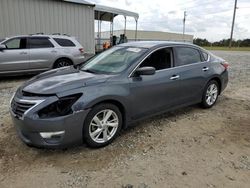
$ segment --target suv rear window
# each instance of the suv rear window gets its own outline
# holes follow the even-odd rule
[[[60,46],[65,47],[75,47],[75,44],[71,41],[68,39],[57,38],[53,38]]]
[[[33,38],[29,38],[28,41],[28,47],[31,48],[52,48],[54,47],[52,43],[50,42],[48,38],[42,37],[31,37]]]

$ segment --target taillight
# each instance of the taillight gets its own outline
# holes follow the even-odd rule
[[[82,53],[84,53],[84,48],[79,48],[79,51]]]
[[[220,64],[225,68],[226,71],[228,69],[229,65],[227,62],[224,62]]]

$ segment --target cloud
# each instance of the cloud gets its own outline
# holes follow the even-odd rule
[[[131,1],[127,0],[125,0],[125,4],[128,6],[129,6],[133,3]]]
[[[176,14],[176,11],[169,11],[168,14]]]

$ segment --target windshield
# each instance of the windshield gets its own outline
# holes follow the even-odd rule
[[[90,60],[80,68],[80,70],[95,73],[113,74],[118,73],[123,71],[128,67],[147,50],[143,48],[131,47],[114,47],[104,52],[103,52]]]

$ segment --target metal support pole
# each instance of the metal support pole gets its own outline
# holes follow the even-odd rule
[[[230,49],[232,45],[233,33],[234,28],[235,18],[237,6],[237,0],[235,0],[234,9],[233,17],[231,31],[230,39],[229,43],[229,47]]]
[[[138,23],[138,19],[135,19],[136,23],[135,38],[135,41],[137,41],[137,31]]]
[[[185,41],[185,27],[186,17],[187,15],[185,10],[184,12],[183,25],[183,41]]]
[[[101,48],[99,47],[101,46],[100,35],[100,12],[98,12],[98,43],[97,41],[98,45],[98,52]]]
[[[114,28],[114,14],[112,14],[112,37],[114,34],[113,32]]]
[[[114,20],[112,20],[112,37],[114,34]]]
[[[100,39],[101,37],[101,27],[102,21],[100,19]]]
[[[110,21],[110,38],[112,35],[112,21]]]
[[[124,16],[125,20],[125,21],[124,34],[125,36],[126,34],[126,16]]]
[[[110,44],[112,47],[113,43],[113,15],[112,13],[112,17],[110,21]]]

